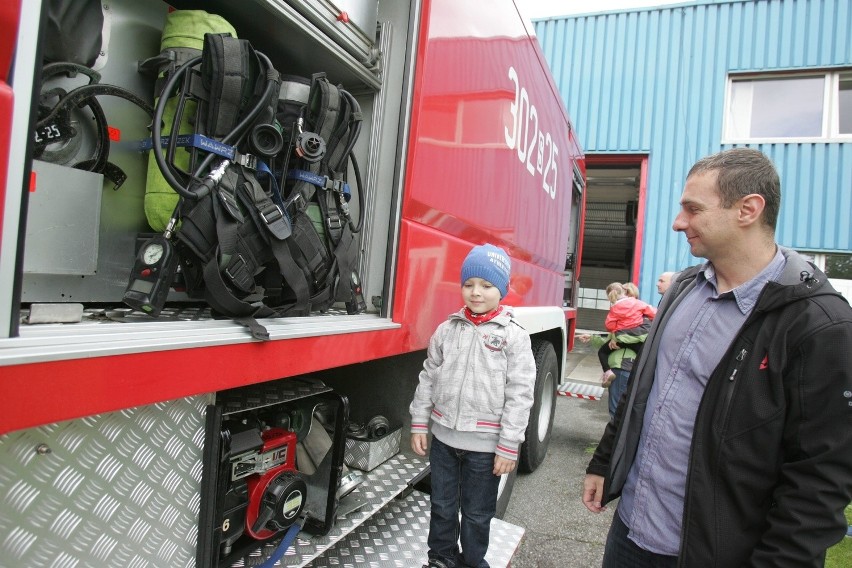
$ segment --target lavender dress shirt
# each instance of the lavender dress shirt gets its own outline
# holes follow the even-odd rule
[[[629,538],[642,548],[657,554],[676,556],[679,551],[686,482],[695,418],[707,381],[755,305],[766,283],[777,279],[786,263],[779,249],[769,265],[751,280],[730,291],[721,294],[717,292],[715,271],[709,262],[698,272],[695,285],[676,307],[662,333],[653,385],[647,402],[637,454],[623,489],[617,512],[630,530]]]

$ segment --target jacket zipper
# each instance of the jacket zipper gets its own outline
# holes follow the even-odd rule
[[[726,393],[722,423],[723,427],[726,422],[735,386],[736,377],[744,359],[748,352],[745,348],[742,348],[736,357],[736,364],[731,374],[728,378],[727,393]]]
[[[721,424],[724,429],[726,423],[735,385],[736,377],[748,352],[745,348],[741,348],[735,359],[736,363],[734,368],[728,378],[727,392],[726,393]],[[677,565],[679,568],[685,565],[684,556],[685,545],[687,538],[688,525],[685,521],[682,525],[681,537],[679,549],[680,551]],[[691,473],[688,473],[686,483],[686,494],[684,502],[683,520],[687,519],[689,515],[689,501],[688,496],[691,484]],[[690,455],[690,471],[691,469],[692,455]]]
[[[455,417],[453,428],[458,429],[460,414],[461,401],[465,384],[468,378],[468,373],[465,372],[462,383],[460,387],[456,402]],[[468,325],[472,327],[472,332],[474,336],[470,342],[467,354],[467,364],[465,365],[465,369],[469,369],[471,354],[476,345],[478,331],[477,326],[469,322],[464,322]],[[467,327],[463,328],[461,333],[463,334],[470,328]]]

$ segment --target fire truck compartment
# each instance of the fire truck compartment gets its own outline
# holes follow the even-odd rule
[[[332,84],[340,84],[357,98],[363,114],[361,132],[353,152],[360,165],[363,187],[357,187],[351,165],[348,180],[354,191],[350,205],[354,221],[363,218],[363,230],[355,236],[358,244],[358,269],[368,313],[379,317],[390,302],[391,266],[385,261],[398,226],[397,195],[403,170],[399,141],[405,136],[399,119],[409,101],[404,96],[406,53],[412,7],[407,3],[386,3],[380,7],[375,0],[327,2],[247,0],[243,2],[179,0],[167,3],[156,0],[112,0],[105,2],[101,54],[94,66],[101,77],[100,83],[120,86],[152,104],[156,77],[139,64],[159,53],[160,35],[169,9],[201,9],[222,16],[256,49],[267,55],[280,73],[307,77],[324,71]],[[78,134],[72,142],[44,153],[53,163],[39,168],[30,193],[30,210],[24,247],[26,262],[20,288],[21,322],[32,303],[76,302],[118,313],[123,309],[122,299],[139,244],[139,235],[150,233],[143,209],[148,152],[139,151],[139,143],[149,136],[150,117],[121,97],[97,97],[110,126],[109,161],[128,176],[117,189],[106,178],[96,194],[85,190],[85,199],[74,199],[75,208],[66,207],[75,187],[86,189],[91,185],[74,181],[81,177],[73,163],[91,155],[93,142],[91,113],[85,107],[72,110],[72,123]],[[171,312],[204,303],[172,288],[168,296],[166,317],[156,319],[168,327]],[[41,89],[71,90],[86,78],[51,75]],[[111,327],[109,334],[126,335],[132,344],[136,326]],[[221,324],[209,322],[198,325],[216,336]],[[90,334],[65,328],[69,341]],[[115,321],[111,316],[86,319],[89,323]],[[124,323],[142,323],[145,318],[120,317]],[[358,207],[357,192],[364,194],[364,211]],[[61,191],[65,199],[50,198]],[[69,246],[75,247],[74,255],[66,254]],[[332,310],[322,315],[336,315],[342,312]],[[22,328],[21,336],[31,335]]]

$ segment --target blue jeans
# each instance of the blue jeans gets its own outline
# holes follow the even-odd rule
[[[618,403],[627,388],[630,372],[615,368],[611,370],[615,373],[615,377],[609,387],[608,400],[608,406],[611,419],[614,419],[616,412]]]
[[[450,568],[465,566],[475,568],[490,568],[484,558],[489,544],[490,523],[495,514],[500,477],[493,474],[495,453],[466,451],[454,449],[433,437],[430,452],[431,476],[431,508],[430,529],[428,538],[429,558],[442,561]],[[461,509],[461,522],[458,516]],[[461,553],[458,545],[461,540]]]
[[[612,524],[606,541],[602,568],[673,568],[677,566],[678,557],[658,554],[644,550],[634,543],[628,536],[629,529],[621,519],[617,509],[613,516]]]

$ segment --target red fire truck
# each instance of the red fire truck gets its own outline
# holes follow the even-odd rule
[[[431,332],[460,306],[459,267],[472,245],[489,242],[507,249],[513,262],[508,302],[532,337],[537,366],[535,401],[520,461],[521,471],[533,471],[545,458],[566,354],[572,347],[585,170],[582,151],[529,24],[512,1],[440,0],[381,2],[374,0],[189,0],[166,3],[159,0],[9,0],[0,9],[0,454],[0,564],[20,566],[419,565],[424,559],[428,512],[428,464],[408,451],[408,409]],[[152,106],[158,77],[142,64],[159,54],[165,21],[175,10],[200,10],[222,17],[281,73],[309,77],[318,71],[346,89],[361,106],[362,131],[353,149],[364,180],[350,206],[363,225],[356,237],[358,286],[365,305],[353,312],[337,304],[306,316],[260,318],[269,339],[257,340],[233,319],[215,317],[206,304],[167,281],[162,309],[156,318],[123,302],[139,251],[152,231],[143,212],[149,156],[140,144],[151,139],[152,118],[129,100],[134,97]],[[493,567],[507,564],[524,531],[497,519],[489,557]],[[108,87],[73,101],[53,123],[50,104],[89,82]],[[499,512],[505,511],[514,476],[505,476]]]

